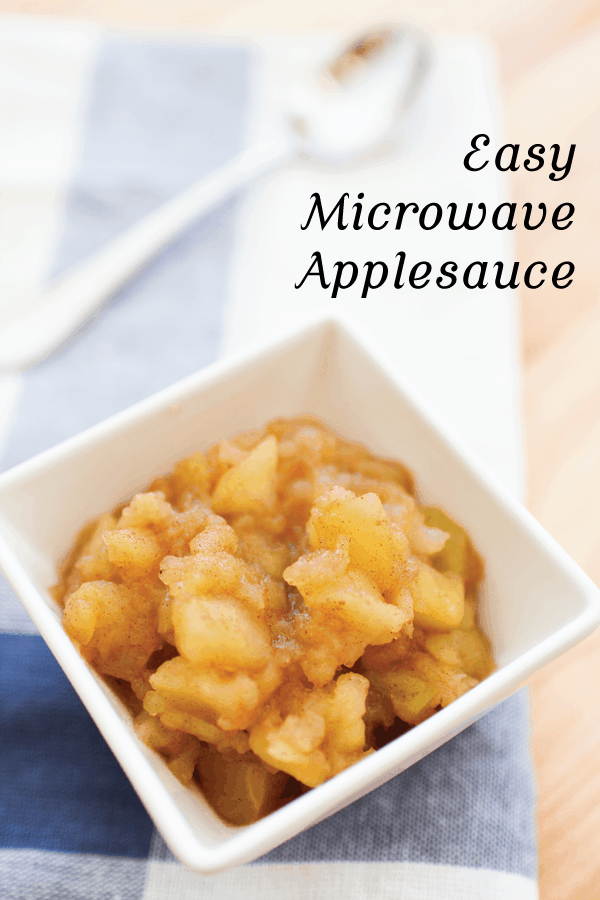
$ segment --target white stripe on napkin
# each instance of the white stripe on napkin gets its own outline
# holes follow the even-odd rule
[[[498,871],[454,866],[404,862],[351,862],[259,865],[247,866],[204,878],[172,863],[149,861],[143,900],[219,900],[263,900],[267,897],[284,897],[288,900],[362,900],[369,897],[378,900],[508,900],[536,900],[538,894],[536,882],[522,876]]]
[[[173,862],[146,861],[89,854],[70,854],[33,850],[0,850],[0,887],[11,892],[7,895],[30,900],[46,900],[50,897],[84,897],[88,900],[104,900],[108,895],[121,900],[213,900],[263,900],[267,897],[283,897],[288,900],[364,900],[368,897],[374,900],[518,900],[538,900],[537,883],[522,876],[493,870],[409,862],[394,863],[352,862],[256,865],[233,869],[218,875],[202,877]]]
[[[74,25],[61,21],[7,16],[0,19],[0,202],[0,328],[4,316],[17,312],[25,296],[38,288],[47,274],[54,255],[65,189],[77,159],[82,126],[82,112],[91,67],[99,37],[98,29],[88,26]]]
[[[20,310],[27,299],[38,290],[47,276],[54,254],[60,226],[66,186],[76,164],[82,127],[82,111],[95,52],[99,42],[99,31],[90,26],[34,17],[2,16],[0,20],[0,261],[0,325]],[[21,391],[21,378],[18,373],[0,374],[0,461],[5,437],[12,423]],[[36,633],[36,629],[13,594],[0,593],[0,631]]]

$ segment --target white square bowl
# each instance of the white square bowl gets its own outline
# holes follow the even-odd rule
[[[383,367],[347,322],[328,317],[276,343],[214,365],[0,476],[0,565],[99,728],[173,852],[191,869],[204,875],[250,861],[390,779],[463,729],[489,708],[517,689],[534,671],[590,633],[600,620],[600,591],[522,506],[499,489],[471,455],[455,443]],[[372,755],[260,821],[245,827],[230,827],[219,819],[198,791],[183,788],[158,757],[135,737],[129,713],[78,653],[61,626],[61,612],[47,590],[57,579],[57,568],[84,523],[130,497],[182,457],[239,431],[263,425],[273,417],[303,413],[318,415],[343,436],[364,443],[372,452],[401,460],[414,471],[420,500],[440,506],[467,528],[487,565],[480,603],[481,622],[490,639],[498,668],[491,676],[455,702]]]

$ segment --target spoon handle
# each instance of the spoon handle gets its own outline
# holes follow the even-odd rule
[[[294,141],[280,139],[263,142],[244,151],[214,173],[185,189],[82,261],[74,265],[52,285],[37,296],[17,318],[3,327],[0,336],[0,370],[17,370],[26,368],[42,360],[77,328],[110,295],[148,262],[163,247],[194,220],[207,213],[253,179],[290,159],[297,149]]]

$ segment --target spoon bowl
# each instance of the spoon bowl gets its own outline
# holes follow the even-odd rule
[[[290,120],[307,152],[329,163],[345,163],[364,156],[383,142],[419,93],[419,87],[429,67],[430,57],[429,45],[421,32],[409,27],[385,26],[362,34],[344,46],[331,60],[327,60],[307,77],[293,84],[288,95]]]

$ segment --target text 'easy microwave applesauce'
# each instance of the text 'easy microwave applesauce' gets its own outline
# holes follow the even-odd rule
[[[476,624],[476,592],[484,569],[467,533],[439,509],[418,505],[411,474],[401,463],[377,458],[360,445],[343,440],[316,419],[301,417],[274,420],[261,431],[246,432],[180,461],[171,474],[156,479],[145,492],[83,529],[53,593],[64,607],[63,625],[88,662],[103,675],[132,711],[137,736],[162,756],[173,773],[184,783],[199,782],[205,796],[224,819],[238,826],[258,819],[309,788],[318,785],[462,695],[494,669],[488,642]]]

